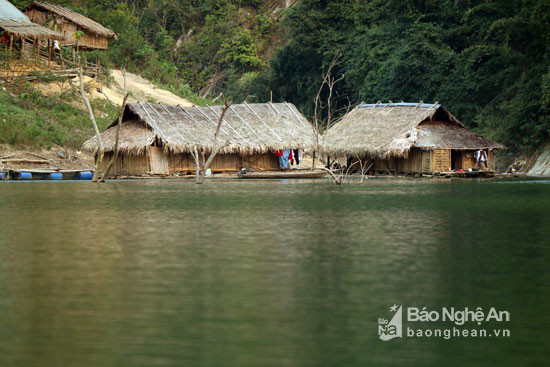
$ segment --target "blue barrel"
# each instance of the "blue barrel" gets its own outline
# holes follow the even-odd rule
[[[88,171],[84,171],[86,172],[78,172],[75,177],[78,180],[91,180],[93,176],[92,172]]]
[[[62,173],[56,172],[52,173],[50,173],[47,177],[48,180],[62,180],[63,178],[63,177]]]
[[[7,173],[3,172],[0,172],[0,180],[7,180]]]
[[[22,172],[21,171],[19,179],[20,178],[22,180],[31,180],[32,178],[32,174],[29,172]]]

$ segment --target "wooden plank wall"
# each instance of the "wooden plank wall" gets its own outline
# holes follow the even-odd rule
[[[65,42],[60,41],[60,46],[68,45],[73,46],[76,42],[74,39],[73,35],[75,31],[80,30],[84,32],[84,36],[80,37],[79,44],[80,47],[96,49],[108,49],[108,39],[105,37],[97,35],[85,29],[79,28],[77,25],[62,17],[57,17],[57,31],[65,35],[67,39]],[[54,22],[52,13],[40,11],[37,9],[29,9],[25,14],[30,18],[32,22],[42,25],[44,25],[49,28],[55,30]]]
[[[129,155],[119,154],[117,161],[114,166],[112,174],[119,175],[141,175],[146,174],[149,170],[148,163],[145,154],[137,156],[133,155]],[[107,152],[104,156],[101,167],[102,171],[105,170],[112,156],[112,152]]]
[[[212,171],[239,171],[242,167],[251,168],[257,170],[275,170],[279,168],[278,163],[278,159],[274,154],[268,153],[266,154],[262,154],[243,156],[236,154],[220,154],[215,157],[211,165]],[[170,173],[181,172],[195,172],[195,162],[193,157],[189,154],[179,154],[169,153],[169,167]]]
[[[393,158],[385,159],[375,158],[374,169],[378,171],[388,171],[394,172],[397,164],[398,171],[411,173],[420,172],[423,170],[423,166],[422,162],[423,158],[422,150],[413,148],[409,152],[408,157]],[[371,157],[366,156],[365,158],[362,158],[363,166],[365,169],[369,167],[372,161]],[[354,169],[360,169],[359,162],[354,165]]]
[[[159,174],[188,173],[194,174],[195,170],[195,162],[193,158],[190,154],[177,154],[171,153],[166,156],[162,148],[154,147],[148,147],[148,154],[142,154],[138,156],[119,154],[119,158],[113,168],[113,173],[117,175],[142,175],[150,173]],[[221,154],[216,156],[212,163],[211,168],[213,172],[232,172],[239,171],[242,167],[251,168],[261,171],[279,169],[278,158],[274,154],[268,153],[241,157],[239,154]],[[112,153],[105,153],[101,168],[104,171],[112,156]]]
[[[170,173],[169,168],[169,160],[162,147],[158,147],[150,146],[147,149],[147,160],[149,164],[149,170],[151,174],[156,174],[167,175]]]

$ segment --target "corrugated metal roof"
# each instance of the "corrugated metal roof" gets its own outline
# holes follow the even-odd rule
[[[377,107],[375,108],[392,107],[405,107],[426,108],[432,108],[436,109],[440,107],[442,105],[435,103],[437,104],[419,103],[403,102],[393,103],[387,102],[389,103],[364,104],[360,105],[359,108],[372,108]]]
[[[0,0],[0,20],[9,19],[25,20],[30,23],[30,22],[29,18],[8,1],[6,0]]]

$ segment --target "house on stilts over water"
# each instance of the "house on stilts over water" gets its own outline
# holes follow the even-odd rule
[[[103,50],[108,49],[108,41],[117,39],[116,33],[91,19],[88,18],[83,15],[61,6],[44,2],[34,1],[23,10],[26,15],[34,22],[55,30],[63,34],[65,39],[61,42],[60,46],[67,46],[87,50]],[[79,37],[78,31],[82,32]]]
[[[358,166],[368,167],[372,164],[375,171],[398,173],[423,173],[446,172],[454,170],[466,170],[477,168],[476,151],[484,150],[487,157],[488,170],[494,169],[494,150],[505,149],[502,145],[487,139],[465,128],[463,124],[439,104],[409,103],[378,103],[374,104],[362,104],[358,106],[327,131],[324,138],[324,152],[332,156],[351,156],[353,162],[361,162]]]
[[[192,155],[194,149],[205,152],[207,159],[213,147],[215,131],[224,106],[188,107],[138,102],[127,104],[124,111],[119,139],[119,154],[114,170],[114,175],[182,174],[195,172],[195,161]],[[259,170],[279,170],[279,162],[276,151],[286,149],[314,150],[316,140],[316,134],[312,126],[293,104],[285,103],[277,103],[249,104],[232,104],[225,114],[217,140],[224,146],[216,156],[210,167],[213,172],[225,172],[238,171],[244,168]],[[105,152],[102,170],[105,168],[114,151],[117,120],[101,134]],[[93,137],[84,143],[83,149],[97,154],[97,138]]]

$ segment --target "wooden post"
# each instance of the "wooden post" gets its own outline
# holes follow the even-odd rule
[[[11,69],[11,62],[12,54],[13,44],[13,40],[14,38],[12,33],[10,36],[9,52],[8,59],[8,69]]]
[[[52,56],[52,43],[50,39],[48,39],[48,68],[52,67],[51,66]]]
[[[398,169],[398,158],[396,157],[394,157],[395,172],[395,176],[397,176],[399,172]]]

